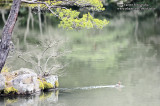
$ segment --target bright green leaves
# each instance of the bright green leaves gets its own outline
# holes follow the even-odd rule
[[[83,13],[81,19],[80,16],[80,12],[77,11],[79,10],[71,10],[72,6],[75,6],[92,11],[103,11],[104,9],[103,5],[101,0],[57,0],[47,0],[42,2],[41,4],[42,0],[38,0],[38,3],[33,4],[29,4],[29,6],[34,7],[39,6],[42,10],[45,9],[49,9],[51,13],[51,14],[56,16],[61,20],[59,26],[60,27],[67,29],[75,29],[88,28],[86,29],[95,28],[101,29],[109,23],[109,21],[105,20],[103,20],[95,19],[90,13],[84,14]],[[41,9],[40,11],[37,12],[41,12]],[[71,7],[70,9],[68,8]]]
[[[79,18],[79,14],[81,13],[74,10],[68,9],[62,9],[58,8],[57,11],[57,13],[59,17],[61,20],[60,25],[59,23],[59,27],[61,27],[67,29],[75,29],[88,28],[86,29],[95,28],[93,27],[100,29],[101,29],[109,23],[110,22],[106,20],[102,20],[96,19],[93,17],[92,17],[90,13],[86,14],[85,15],[84,13],[82,18]]]
[[[62,9],[58,8],[56,11],[58,15],[61,20],[60,25],[59,23],[59,27],[61,27],[67,29],[75,29],[88,28],[86,29],[95,28],[93,27],[100,29],[101,29],[109,23],[110,22],[106,20],[102,20],[96,19],[89,14],[91,13],[85,14],[83,14],[82,18],[79,18],[80,12],[70,9]],[[102,1],[98,0],[79,0],[75,2],[74,5],[81,7],[83,7],[90,10],[95,11],[102,11],[104,10],[103,6]],[[71,1],[75,1],[73,0],[68,0]]]
[[[72,18],[77,18],[79,16],[80,12],[70,9],[63,9],[57,8],[56,12],[57,12],[58,15],[59,13],[59,18],[61,19],[65,17]]]

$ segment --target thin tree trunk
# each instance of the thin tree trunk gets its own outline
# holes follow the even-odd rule
[[[0,73],[4,65],[8,55],[10,48],[11,38],[13,30],[14,27],[16,22],[19,10],[21,4],[21,0],[13,0],[13,3],[11,8],[10,13],[8,17],[7,21],[3,29],[1,42],[0,43]]]
[[[135,15],[136,20],[136,24],[134,34],[136,42],[137,44],[138,42],[138,35],[137,32],[138,34],[138,30],[139,24],[138,17],[139,16]]]
[[[34,30],[34,18],[32,12],[29,14],[31,14],[32,26],[32,30]]]
[[[1,10],[2,16],[2,17],[4,24],[6,23],[5,14],[5,10]]]
[[[28,36],[29,31],[30,27],[29,29],[30,24],[31,14],[31,7],[29,7],[29,11],[28,16],[26,29],[24,36],[24,44],[26,44],[27,34]]]
[[[41,36],[41,38],[43,34],[42,27],[41,15],[40,4],[38,7],[38,13],[39,23],[39,27]]]

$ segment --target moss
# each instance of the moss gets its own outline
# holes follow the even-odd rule
[[[59,82],[57,81],[55,81],[55,86],[56,88],[59,87]]]
[[[43,90],[44,90],[44,86],[43,82],[39,79],[38,78],[39,84],[39,88]]]
[[[39,83],[39,88],[42,90],[46,89],[50,89],[54,87],[51,83],[48,83],[45,79],[39,80],[41,79],[38,79]],[[57,85],[58,85],[58,84],[57,83]]]
[[[49,89],[53,88],[53,85],[52,84],[45,81],[43,81],[44,87],[44,89]]]
[[[4,89],[4,94],[10,94],[10,93],[14,94],[18,92],[18,90],[13,87],[8,87]]]
[[[4,72],[9,72],[10,69],[6,66],[3,67],[1,72],[3,73]]]

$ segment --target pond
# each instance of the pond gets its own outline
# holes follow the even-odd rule
[[[108,106],[158,106],[160,103],[159,98],[160,100],[160,76],[160,36],[159,23],[158,19],[153,16],[141,17],[137,19],[130,13],[121,13],[114,18],[108,20],[111,22],[102,30],[94,29],[89,30],[71,31],[67,31],[59,28],[55,25],[51,25],[51,23],[56,24],[56,19],[52,19],[53,16],[46,15],[47,21],[45,24],[45,14],[42,19],[43,36],[49,36],[49,34],[58,36],[68,39],[64,47],[72,51],[72,52],[66,55],[59,60],[63,63],[67,63],[67,65],[59,78],[60,87],[58,89],[47,92],[43,92],[39,94],[25,96],[15,97],[0,97],[0,106]],[[27,16],[29,10],[25,8],[21,8],[20,14],[14,30],[13,39],[16,48],[23,51],[30,49],[23,45],[25,44],[23,38],[25,32],[27,28],[26,24],[28,18],[23,16]],[[34,46],[38,44],[36,38],[41,37],[37,20],[37,15],[34,14],[35,22],[33,30],[30,22],[29,28],[30,30],[26,41],[28,45]],[[31,65],[26,65],[26,63],[14,58],[6,62],[11,66],[13,70],[22,67],[31,67]],[[112,87],[112,85],[116,85],[120,81],[124,87]],[[1,23],[1,27],[0,32],[2,32],[3,22],[1,17],[0,19]],[[6,10],[6,17],[8,13],[8,10]]]

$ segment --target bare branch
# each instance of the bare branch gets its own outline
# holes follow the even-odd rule
[[[50,68],[49,72],[51,72],[53,68],[55,68],[59,70],[64,69],[67,65],[68,67],[69,62],[68,64],[61,66],[54,65]],[[55,72],[56,72],[56,71],[55,70]]]
[[[29,63],[33,65],[38,65],[30,61],[28,61],[22,57],[21,56],[23,55],[18,55],[18,59],[19,58],[26,62],[27,63]]]
[[[57,44],[57,42],[51,42],[47,45],[46,49],[42,52],[42,57],[43,57],[47,50],[51,48]]]
[[[86,7],[95,7],[89,3],[85,2],[86,3],[81,3],[77,2],[80,0],[71,0],[73,1],[66,0],[62,0],[64,1],[60,4],[54,5],[49,5],[48,3],[41,1],[41,2],[37,0],[30,0],[32,1],[25,0],[21,0],[22,2],[30,4],[45,4],[51,12],[53,12],[54,15],[55,13],[50,9],[53,8],[62,8],[67,9],[67,7],[71,7],[77,5],[75,6],[83,8]]]
[[[26,3],[33,4],[37,3],[37,0],[30,0],[32,1],[25,0],[21,0],[21,1]]]
[[[54,12],[50,9],[54,7],[50,6],[45,2],[44,4],[49,8],[47,9],[51,11],[50,12],[56,16],[57,17],[59,16]]]

